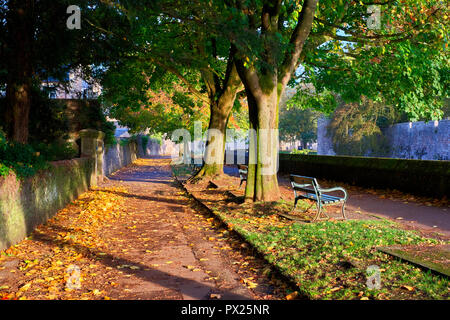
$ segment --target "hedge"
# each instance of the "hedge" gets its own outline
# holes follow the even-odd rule
[[[279,172],[289,174],[296,174],[310,176],[323,179],[345,182],[354,185],[377,188],[390,189],[394,189],[418,195],[424,195],[438,198],[449,195],[450,167],[450,161],[417,160],[367,157],[335,156],[303,155],[293,154],[280,154],[279,163]]]

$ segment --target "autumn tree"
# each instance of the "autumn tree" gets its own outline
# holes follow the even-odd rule
[[[207,129],[208,111],[207,101],[192,93],[188,89],[178,77],[171,73],[166,72],[166,70],[146,61],[141,61],[122,59],[108,69],[102,76],[103,91],[101,99],[109,116],[118,120],[120,124],[129,128],[130,132],[137,133],[149,130],[151,134],[165,134],[170,137],[171,132],[182,127],[193,132],[195,121],[203,122],[202,129]],[[191,86],[195,80],[191,79]]]
[[[387,140],[383,134],[382,129],[399,121],[405,119],[405,115],[400,114],[394,106],[379,102],[375,102],[363,97],[359,103],[344,103],[338,98],[338,106],[332,114],[327,130],[327,134],[332,137],[333,149],[338,155],[365,156],[387,156],[389,153],[389,145]]]
[[[162,3],[156,3],[152,1],[101,1],[101,3],[116,9],[118,14],[124,14],[129,19],[129,32],[117,32],[118,36],[125,37],[131,46],[124,51],[124,56],[120,60],[129,66],[134,65],[135,72],[150,75],[149,70],[156,67],[175,76],[177,81],[199,100],[207,101],[210,110],[209,116],[208,134],[204,158],[205,162],[203,167],[197,174],[197,178],[209,177],[223,173],[224,150],[225,146],[224,142],[226,129],[230,114],[235,102],[237,92],[243,89],[235,64],[234,57],[235,51],[231,46],[230,41],[223,37],[219,37],[209,33],[207,23],[196,18],[208,8],[203,1],[193,1],[188,4],[177,1],[166,1]],[[165,77],[169,81],[165,83],[159,81],[160,89],[164,90],[175,79]],[[121,107],[128,108],[133,102],[123,100],[121,104],[116,104],[116,110]],[[122,85],[126,88],[135,89],[125,82],[112,85]],[[135,79],[142,78],[143,82],[137,86],[142,87],[147,80],[138,75]],[[140,101],[145,100],[144,95],[141,98],[133,101]]]
[[[236,1],[216,2],[216,12],[221,12],[219,26],[214,31],[230,39],[236,51],[236,65],[247,94],[251,127],[258,132],[250,147],[250,162],[245,199],[270,201],[280,199],[276,171],[278,129],[279,100],[289,82],[301,78],[295,73],[301,64],[307,73],[302,75],[304,80],[314,84],[314,89],[306,94],[322,103],[332,101],[332,91],[337,91],[347,100],[357,101],[363,94],[378,92],[378,97],[385,93],[410,106],[420,95],[412,96],[409,87],[413,80],[419,90],[430,89],[430,96],[438,91],[422,85],[426,74],[421,63],[417,68],[409,65],[408,55],[414,53],[417,60],[434,56],[445,43],[441,33],[445,31],[446,9],[440,1],[407,0],[403,1],[321,1],[315,0],[293,1]],[[401,78],[392,83],[391,75],[395,76],[407,71],[415,77],[405,81]],[[381,75],[377,65],[381,57],[386,57],[386,69]],[[405,50],[408,46],[412,49],[420,42],[425,49],[419,53]],[[417,108],[436,112],[438,105],[427,106],[422,102]],[[334,83],[321,81],[325,74],[334,74]],[[380,10],[380,15],[373,17],[373,5]],[[375,52],[379,53],[377,59],[367,60],[374,57]]]

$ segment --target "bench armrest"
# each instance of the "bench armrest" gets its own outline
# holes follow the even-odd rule
[[[318,191],[322,193],[327,193],[336,191],[340,191],[344,193],[344,200],[348,199],[347,198],[347,193],[345,189],[341,187],[332,187],[334,188],[325,189],[319,188]]]

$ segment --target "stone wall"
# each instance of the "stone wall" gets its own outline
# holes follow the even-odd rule
[[[123,167],[128,165],[140,157],[170,155],[176,147],[174,143],[169,140],[163,140],[161,145],[158,139],[149,138],[147,143],[144,147],[142,136],[138,135],[136,139],[122,138],[117,138],[117,142],[115,145],[105,146],[105,150],[102,157],[103,175],[106,176]]]
[[[391,157],[396,158],[418,159],[427,160],[450,160],[450,120],[442,120],[440,121],[431,121],[427,123],[421,121],[419,122],[400,123],[387,128],[384,133],[390,142]]]
[[[317,154],[320,155],[334,155],[336,154],[333,149],[333,147],[332,138],[328,136],[327,131],[327,127],[329,123],[328,119],[324,117],[320,117],[318,120],[317,129]]]
[[[124,144],[119,142],[115,145],[104,148],[102,139],[104,134],[96,130],[86,129],[80,131],[79,135],[82,139],[81,146],[81,152],[85,157],[69,160],[51,162],[51,168],[38,172],[35,176],[19,181],[14,173],[4,177],[0,177],[0,251],[22,240],[38,225],[44,223],[58,211],[63,208],[71,201],[76,198],[90,187],[97,184],[97,180],[103,175],[107,175],[131,163],[138,158],[139,154],[143,154],[143,150],[139,151],[138,145],[134,140]]]
[[[416,159],[423,160],[450,160],[450,120],[443,120],[439,121],[398,123],[385,129],[384,133],[389,142],[390,158]],[[318,155],[336,155],[333,149],[332,138],[327,136],[327,128],[329,120],[321,117],[318,121]]]
[[[128,165],[134,161],[138,158],[138,144],[134,141],[129,141],[128,143],[124,143],[125,139],[118,139],[118,143],[114,145],[110,146],[106,146],[103,155],[103,175],[105,176],[110,174],[118,170],[123,167]]]
[[[79,158],[75,159],[53,162],[51,168],[40,172],[34,176],[23,180],[18,180],[13,172],[5,177],[0,177],[0,250],[5,249],[25,238],[36,226],[45,222],[59,210],[63,208],[70,202],[95,183],[94,162],[92,158]]]
[[[152,156],[168,156],[173,154],[174,152],[178,153],[178,149],[175,143],[170,140],[163,139],[162,141],[153,138],[149,138],[146,146],[143,146],[142,140],[142,136],[138,136],[137,140],[139,156],[141,157]]]

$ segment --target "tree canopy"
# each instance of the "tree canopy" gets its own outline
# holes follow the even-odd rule
[[[6,84],[11,129],[9,135],[17,140],[26,141],[26,128],[30,105],[29,88],[35,78],[62,74],[74,65],[80,65],[94,75],[100,76],[104,89],[103,100],[109,104],[109,113],[137,132],[149,127],[155,132],[168,132],[179,126],[190,127],[194,120],[199,119],[212,128],[225,132],[233,107],[239,107],[236,97],[241,98],[242,83],[248,108],[249,128],[256,130],[258,136],[250,141],[250,162],[246,192],[246,200],[279,200],[276,166],[279,121],[286,120],[280,112],[280,100],[289,85],[298,91],[288,105],[303,109],[312,108],[329,113],[337,107],[337,98],[348,104],[367,102],[392,106],[413,120],[441,119],[444,100],[449,95],[448,8],[441,0],[337,0],[226,0],[161,1],[141,0],[81,0],[82,29],[68,31],[65,24],[67,1],[4,0],[0,9],[2,20],[0,78]],[[205,156],[213,164],[202,173],[221,173],[222,167],[217,163],[223,159],[223,140],[209,136]]]

